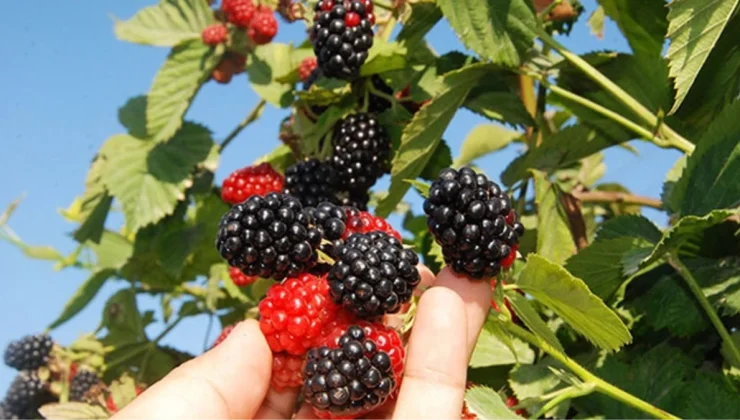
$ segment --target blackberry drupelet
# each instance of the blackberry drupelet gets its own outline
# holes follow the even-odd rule
[[[318,255],[316,251],[321,241],[321,233],[310,225],[311,218],[297,198],[287,194],[271,193],[264,197],[252,196],[243,203],[234,206],[221,219],[216,245],[220,254],[231,266],[239,268],[244,274],[280,280],[288,276],[295,276],[311,268],[316,264]]]
[[[354,313],[361,318],[370,319],[398,311],[402,305],[410,300],[414,289],[420,283],[421,277],[416,266],[419,261],[418,257],[412,250],[404,248],[398,239],[384,232],[375,231],[368,233],[359,233],[351,235],[345,242],[337,247],[334,254],[336,262],[328,274],[330,288],[330,295],[335,302],[344,306],[346,310]]]
[[[29,417],[29,413],[37,409],[41,400],[43,400],[45,395],[45,386],[36,373],[32,371],[21,371],[13,381],[9,387],[3,403],[5,411],[13,416],[17,416],[23,418]]]
[[[459,170],[447,169],[441,171],[438,179],[431,185],[429,196],[424,203],[424,210],[428,217],[427,224],[436,241],[441,245],[445,261],[454,271],[477,279],[493,277],[500,272],[502,261],[512,252],[512,248],[518,245],[519,237],[523,230],[521,224],[514,227],[507,224],[507,217],[511,212],[511,203],[509,198],[496,183],[492,182],[484,174],[477,174],[471,169],[466,167]]]
[[[10,343],[7,347],[4,354],[4,360],[5,364],[17,370],[34,370],[47,364],[49,355],[53,346],[53,342],[49,335],[43,334],[37,335],[29,335]]]
[[[368,50],[373,46],[373,38],[372,21],[369,17],[365,4],[361,1],[337,0],[321,0],[316,4],[315,11],[314,23],[311,33],[312,40],[319,67],[325,76],[350,80],[358,77],[360,69],[368,57]]]
[[[375,184],[378,178],[390,170],[391,141],[385,130],[378,122],[374,114],[366,113],[358,113],[348,116],[337,124],[333,137],[333,147],[332,162],[337,171],[337,176],[346,191],[366,191]]]
[[[290,194],[298,199],[302,205],[309,207],[315,207],[322,202],[327,202],[337,204],[339,203],[338,192],[337,190],[339,181],[335,168],[327,162],[323,162],[317,159],[309,159],[290,166],[286,171],[285,176],[285,192]]]
[[[347,214],[344,208],[329,202],[322,202],[314,208],[308,208],[308,211],[312,218],[311,222],[319,231],[323,239],[330,241],[335,241],[342,238],[347,227]]]
[[[308,354],[304,372],[303,395],[320,417],[330,416],[334,417],[353,418],[369,412],[383,404],[396,389],[398,382],[393,370],[391,356],[386,352],[379,349],[378,343],[368,338],[362,328],[353,325],[340,337],[337,348],[322,347],[311,349]]]
[[[87,370],[80,370],[73,378],[70,384],[69,400],[75,402],[80,402],[84,401],[87,394],[94,386],[100,383],[100,378],[94,372]]]

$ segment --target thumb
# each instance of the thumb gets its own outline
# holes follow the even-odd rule
[[[250,320],[239,324],[224,342],[203,355],[183,364],[149,389],[113,417],[122,419],[139,418],[222,418],[253,418],[268,391],[271,374],[272,355],[256,321]]]

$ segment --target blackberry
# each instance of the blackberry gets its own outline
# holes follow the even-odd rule
[[[353,190],[348,192],[348,195],[341,198],[341,204],[346,207],[354,208],[361,211],[367,211],[368,207],[368,203],[370,199],[370,193],[366,190]]]
[[[16,416],[24,418],[31,417],[29,414],[38,408],[45,395],[45,386],[36,373],[32,371],[21,371],[12,382],[3,401],[4,409],[7,413],[10,413],[10,417]]]
[[[496,183],[492,182],[484,175],[466,167],[459,170],[447,169],[440,172],[439,178],[432,183],[428,197],[424,203],[424,211],[428,217],[427,224],[430,231],[441,246],[445,261],[454,271],[478,279],[495,277],[500,271],[502,262],[512,251],[512,247],[517,246],[524,227],[519,224],[515,227],[507,224],[507,217],[511,212],[511,203],[509,198]]]
[[[34,370],[47,364],[49,355],[53,346],[53,340],[46,334],[41,334],[37,335],[29,335],[10,343],[7,347],[4,354],[4,360],[5,364],[17,370]]]
[[[386,98],[370,93],[368,97],[368,112],[379,114],[392,107],[391,102]],[[379,75],[373,75],[371,78],[371,82],[375,90],[379,91],[387,95],[392,96],[393,94],[393,89],[388,85],[385,82]]]
[[[243,203],[234,206],[221,219],[216,245],[221,256],[233,267],[237,267],[246,275],[281,280],[287,276],[295,276],[316,264],[318,255],[316,251],[321,241],[321,233],[310,225],[311,218],[298,199],[288,194],[270,193],[264,197],[252,196]]]
[[[73,378],[70,383],[69,400],[73,402],[81,402],[85,401],[85,398],[89,391],[96,385],[100,383],[100,378],[94,372],[87,370],[80,370]]]
[[[369,412],[383,404],[395,390],[398,383],[393,370],[391,356],[386,352],[379,349],[379,344],[368,338],[362,328],[352,325],[339,340],[339,348],[322,347],[311,349],[308,353],[304,373],[303,395],[319,415],[327,413],[332,417],[358,416]]]
[[[302,205],[309,207],[315,207],[322,202],[327,202],[337,204],[339,203],[337,187],[339,183],[336,170],[331,164],[315,159],[309,159],[290,166],[286,171],[285,176],[285,192],[290,194],[298,199]]]
[[[361,67],[368,57],[368,50],[373,46],[373,37],[372,22],[368,15],[365,4],[361,1],[337,0],[320,0],[316,5],[314,23],[311,33],[312,40],[319,67],[325,76],[351,80],[357,78]]]
[[[3,403],[0,403],[0,420],[15,420],[20,419],[20,416],[10,411],[6,406],[5,402],[1,402]]]
[[[378,122],[374,114],[366,113],[358,113],[349,116],[339,122],[335,129],[333,140],[333,151],[332,162],[337,171],[338,178],[346,190],[355,192],[360,191],[366,191],[385,173],[389,171],[390,167],[391,141],[385,130]]]
[[[323,202],[314,208],[308,208],[308,211],[312,218],[311,223],[318,229],[321,234],[322,238],[330,241],[334,241],[342,238],[346,230],[347,214],[344,208],[328,202]]]
[[[328,275],[331,296],[334,301],[362,318],[370,319],[398,311],[402,305],[410,300],[414,289],[420,283],[421,277],[416,266],[419,261],[418,257],[412,250],[404,248],[398,239],[384,232],[374,231],[367,233],[357,233],[349,236],[344,243],[338,246],[334,254],[336,261]]]

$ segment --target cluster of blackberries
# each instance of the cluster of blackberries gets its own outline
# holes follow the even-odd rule
[[[101,383],[100,379],[97,374],[91,371],[83,369],[77,372],[71,380],[69,394],[69,400],[80,402],[85,401],[88,394],[95,386]]]
[[[51,351],[54,344],[51,338],[45,334],[26,336],[9,344],[6,348],[4,354],[4,361],[6,365],[20,371],[9,387],[4,399],[0,403],[0,419],[27,418],[41,418],[38,409],[41,405],[51,402],[54,398],[48,390],[48,384],[41,380],[37,373],[38,369],[48,364]]]
[[[313,206],[322,201],[355,207],[365,211],[369,197],[369,190],[379,178],[390,170],[391,142],[387,132],[379,123],[374,113],[356,113],[348,116],[339,122],[335,127],[332,139],[332,155],[326,160],[311,159],[296,163],[286,170],[285,191],[297,197],[305,206]]]
[[[424,210],[428,218],[428,227],[435,239],[441,246],[445,261],[455,272],[464,274],[477,279],[494,277],[499,273],[505,260],[510,263],[518,245],[519,237],[524,234],[523,225],[517,221],[511,207],[511,201],[498,185],[485,176],[466,167],[459,170],[444,169],[430,187],[429,196],[424,203]]]
[[[358,77],[361,68],[368,56],[368,50],[373,46],[373,29],[374,20],[371,1],[328,0],[320,0],[315,7],[314,24],[310,33],[319,67],[325,76],[344,79],[353,79]]]

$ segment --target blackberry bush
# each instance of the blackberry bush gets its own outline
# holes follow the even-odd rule
[[[244,274],[280,280],[288,276],[295,276],[317,263],[317,250],[321,240],[320,232],[310,225],[311,218],[297,198],[286,194],[270,193],[264,197],[252,196],[243,203],[235,206],[221,218],[216,246],[222,257],[228,261],[231,266],[239,268]]]
[[[403,303],[408,302],[421,279],[416,265],[419,261],[417,256],[412,250],[404,248],[398,239],[384,232],[376,231],[365,234],[361,233],[351,235],[343,244],[338,246],[335,252],[336,263],[330,270],[328,277],[332,298],[337,303],[362,318],[370,319],[398,311]]]

